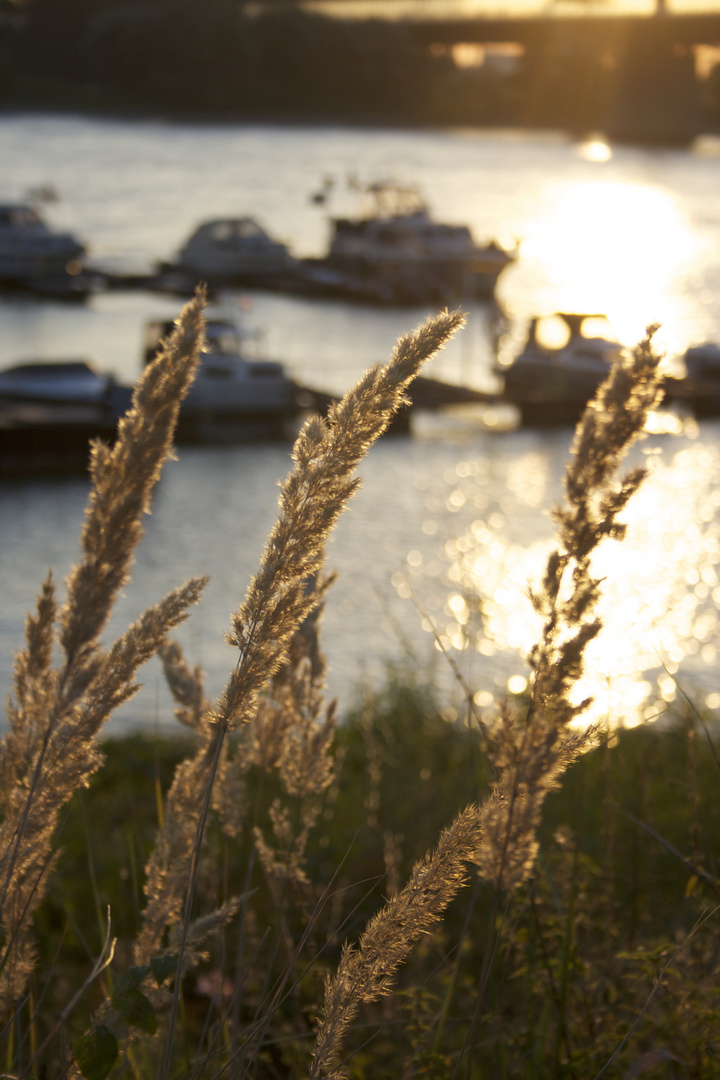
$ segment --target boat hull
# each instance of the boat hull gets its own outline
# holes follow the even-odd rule
[[[26,475],[31,474],[54,475],[86,472],[89,462],[91,441],[96,438],[112,443],[116,437],[118,415],[107,405],[92,404],[33,402],[0,402],[0,475]]]

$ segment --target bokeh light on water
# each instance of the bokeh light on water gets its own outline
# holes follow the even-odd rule
[[[627,727],[662,714],[683,690],[682,671],[692,671],[695,702],[715,708],[720,704],[720,684],[716,678],[720,624],[720,493],[716,481],[720,468],[720,447],[686,437],[675,441],[664,439],[661,446],[636,448],[632,459],[647,458],[651,473],[623,515],[628,529],[624,542],[607,540],[599,547],[592,570],[604,580],[599,612],[604,628],[587,650],[586,675],[577,689],[577,698],[594,697],[587,718]],[[542,627],[529,599],[529,584],[539,582],[553,542],[553,524],[547,508],[557,503],[562,493],[547,456],[533,450],[513,461],[507,473],[506,495],[495,505],[486,496],[492,462],[469,458],[444,473],[444,488],[426,493],[429,515],[422,530],[438,542],[430,558],[413,549],[407,555],[407,567],[392,580],[400,596],[413,597],[424,614],[424,628],[437,636],[437,649],[451,651],[462,667],[464,654],[473,654],[469,665],[476,704],[489,709],[506,693],[521,693],[526,687],[529,674],[524,662]]]
[[[28,188],[52,182],[62,198],[46,210],[51,224],[80,234],[96,256],[136,270],[171,257],[197,223],[212,215],[252,215],[298,254],[319,255],[327,248],[330,208],[308,201],[323,177],[391,178],[419,186],[438,220],[468,225],[478,239],[521,240],[520,259],[500,277],[497,307],[469,304],[469,327],[427,369],[431,377],[492,391],[501,384],[493,365],[517,355],[531,318],[573,309],[606,314],[619,340],[630,345],[656,320],[671,362],[691,343],[720,340],[720,139],[708,136],[692,149],[648,149],[537,131],[446,131],[233,124],[209,125],[8,114],[0,119],[1,175],[5,198],[21,198]],[[450,642],[463,647],[456,654],[482,708],[506,691],[522,691],[528,672],[523,660],[534,630],[524,582],[539,573],[553,534],[547,510],[559,497],[571,432],[514,430],[511,407],[417,416],[412,438],[381,440],[362,467],[363,486],[329,544],[329,566],[339,572],[323,621],[331,692],[344,710],[359,687],[382,682],[386,664],[409,656],[446,702],[453,689],[452,675],[410,602],[394,594],[412,587],[427,616]],[[715,675],[715,508],[712,491],[719,423],[701,421],[694,440],[685,420],[663,423],[645,445],[660,445],[655,475],[639,499],[628,542],[605,555],[618,632],[609,633],[594,668],[598,708],[629,721],[673,695],[673,683],[659,656],[698,702],[720,709],[720,682]],[[289,469],[288,447],[186,447],[164,474],[130,583],[119,604],[113,634],[189,575],[208,572],[212,578],[202,602],[179,633],[192,661],[205,665],[210,695],[220,692],[234,659],[222,637],[230,612],[243,595],[276,512],[277,482]],[[227,293],[222,304],[264,332],[263,354],[283,362],[300,383],[343,393],[370,363],[385,362],[396,339],[429,313],[257,292],[248,314],[245,295]],[[78,306],[0,297],[0,367],[33,358],[87,357],[125,383],[138,376],[145,321],[178,314],[178,297],[113,290]],[[21,642],[24,617],[50,564],[59,582],[77,557],[77,540],[86,492],[81,480],[0,484],[0,696],[10,691],[12,651]],[[143,674],[146,689],[117,720],[119,727],[173,722],[160,671],[151,664]],[[471,601],[480,581],[486,609],[482,625]]]
[[[678,282],[692,276],[703,240],[672,193],[653,183],[636,181],[627,175],[621,179],[600,176],[558,180],[544,189],[542,209],[528,222],[523,237],[523,257],[542,261],[548,303],[547,310],[582,311],[607,313],[620,340],[629,344],[639,339],[648,323],[661,319],[666,325],[664,343],[672,353],[681,349],[692,327],[695,304],[678,289]]]

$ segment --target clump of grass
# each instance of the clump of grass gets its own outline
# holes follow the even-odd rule
[[[15,695],[3,744],[2,987],[8,1026],[8,1069],[20,1075],[78,1070],[89,1080],[103,1080],[121,1058],[138,1074],[342,1077],[345,1045],[358,1052],[355,1022],[360,1010],[377,1003],[383,1028],[395,1020],[382,1006],[414,956],[427,957],[430,939],[439,943],[440,989],[433,1005],[419,985],[404,985],[415,1033],[403,1064],[394,1059],[391,1075],[456,1075],[463,1062],[472,1076],[480,1026],[504,1016],[502,981],[492,981],[495,955],[522,967],[524,941],[501,915],[529,903],[540,929],[537,967],[550,986],[559,1016],[540,1075],[557,1076],[579,1056],[568,1006],[579,898],[590,890],[565,864],[561,894],[569,900],[565,919],[553,923],[540,889],[533,895],[543,804],[568,766],[596,742],[597,732],[576,724],[588,703],[573,700],[587,645],[599,630],[596,607],[601,584],[592,574],[592,555],[601,540],[623,538],[620,514],[644,477],[641,469],[618,479],[619,464],[659,397],[658,360],[649,336],[613,370],[578,427],[566,476],[566,504],[557,510],[558,543],[533,598],[545,628],[530,657],[532,691],[526,708],[506,704],[496,725],[462,733],[425,715],[421,726],[442,746],[445,731],[465,741],[460,756],[472,763],[482,747],[488,762],[468,779],[475,797],[449,821],[400,885],[403,836],[387,813],[388,746],[401,760],[403,729],[376,725],[370,704],[356,732],[371,767],[371,790],[363,796],[357,837],[343,851],[332,825],[343,817],[343,781],[359,743],[337,733],[335,703],[324,701],[325,664],[318,637],[319,616],[331,579],[323,575],[325,540],[356,488],[355,467],[404,401],[405,390],[422,365],[462,325],[462,315],[443,313],[400,341],[388,365],[369,372],[327,418],[308,420],[294,447],[292,472],[281,488],[279,515],[247,595],[232,618],[229,638],[238,660],[218,701],[207,700],[202,674],[169,636],[203,588],[198,578],[150,610],[107,652],[99,638],[129,567],[153,483],[170,448],[179,405],[192,376],[202,341],[202,296],[186,307],[175,332],[145,376],[114,448],[94,447],[83,561],[68,579],[68,600],[59,614],[52,580],[45,583],[16,664]],[[86,785],[103,761],[96,737],[109,712],[133,693],[137,668],[158,652],[191,746],[160,803],[152,847],[145,833],[133,860],[145,859],[144,895],[111,969],[112,937],[108,922],[105,949],[53,1016],[36,1005],[32,919],[52,878],[56,824],[75,787]],[[350,871],[354,845],[365,856],[373,848],[372,869]],[[475,884],[465,916],[457,918],[457,896],[470,880]],[[451,1030],[456,1005],[463,1006],[464,1031]],[[398,882],[385,902],[376,899],[384,880]],[[464,975],[469,948],[477,959],[475,978]],[[440,925],[451,906],[454,943]],[[486,933],[472,929],[482,906]],[[62,661],[52,666],[56,628]],[[528,963],[521,976],[532,980],[537,973]],[[484,880],[490,903],[480,903]]]

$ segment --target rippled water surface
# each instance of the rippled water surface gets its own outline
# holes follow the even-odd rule
[[[505,354],[518,350],[530,316],[560,310],[605,312],[622,340],[630,344],[655,320],[671,361],[689,344],[720,337],[720,145],[707,139],[690,151],[618,148],[538,134],[172,125],[40,116],[0,118],[0,199],[21,197],[29,188],[52,183],[61,198],[45,210],[51,223],[79,232],[97,258],[137,270],[171,256],[197,222],[211,216],[251,214],[299,254],[319,254],[327,243],[327,211],[308,200],[325,175],[418,182],[439,218],[469,224],[478,238],[522,239],[521,260],[500,279]],[[450,676],[429,627],[452,647],[482,706],[507,689],[522,687],[525,654],[537,629],[526,594],[527,581],[539,573],[553,534],[548,510],[559,497],[570,433],[513,430],[510,417],[467,413],[419,417],[413,435],[377,444],[363,468],[363,487],[330,546],[330,564],[340,572],[324,617],[331,689],[347,700],[365,678],[377,678],[386,660],[411,654],[434,669],[450,700]],[[607,627],[594,652],[590,678],[599,714],[630,721],[653,714],[676,694],[673,675],[698,702],[720,706],[717,608],[720,600],[719,425],[676,420],[661,425],[634,453],[649,458],[653,473],[630,510],[628,540],[602,551]],[[212,584],[181,635],[193,660],[207,665],[211,690],[220,689],[234,656],[222,640],[230,611],[242,595],[275,512],[277,482],[289,468],[288,446],[183,449],[162,478],[135,570],[111,627],[118,631],[147,604],[191,574],[210,572]],[[393,310],[255,294],[248,320],[264,331],[263,352],[284,361],[300,380],[340,392],[369,364],[386,359],[395,338],[427,313],[422,309]],[[0,693],[8,692],[12,651],[20,639],[24,616],[49,566],[60,580],[73,562],[87,489],[82,479],[0,481]],[[86,306],[0,298],[0,367],[25,358],[89,357],[127,382],[139,371],[144,321],[177,312],[177,300],[138,292],[97,295]],[[498,311],[471,304],[467,331],[431,366],[430,375],[491,388]],[[169,712],[159,674],[150,666],[143,696],[124,711],[117,724],[166,722]],[[222,303],[231,312],[248,299],[228,294]]]

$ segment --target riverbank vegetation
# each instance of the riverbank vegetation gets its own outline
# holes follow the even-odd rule
[[[718,748],[691,707],[662,724],[622,731],[579,760],[545,807],[536,869],[528,883],[493,912],[492,890],[475,882],[451,904],[442,927],[408,956],[393,997],[365,1007],[346,1037],[344,1072],[353,1078],[451,1077],[472,1019],[478,1013],[480,1028],[459,1074],[481,1077],[594,1077],[636,1025],[606,1076],[716,1077],[720,1058],[720,1015],[717,1002],[717,917],[717,908]],[[341,762],[307,866],[310,897],[334,877],[332,904],[347,914],[338,934],[329,934],[326,915],[317,926],[312,973],[298,960],[291,991],[279,1004],[254,1066],[257,1077],[305,1077],[322,990],[322,973],[335,967],[343,940],[353,941],[452,815],[487,789],[488,767],[476,735],[442,718],[442,705],[412,671],[394,671],[384,687],[337,728],[336,755]],[[39,916],[40,969],[61,986],[81,985],[101,941],[107,905],[112,912],[117,958],[129,955],[142,913],[142,866],[150,851],[173,770],[191,748],[182,740],[133,737],[104,743],[105,767],[92,786],[73,801],[59,836],[60,862]],[[239,942],[232,927],[210,944],[207,957],[185,982],[183,1036],[198,1074],[216,1076],[227,1057],[222,1027],[244,982],[242,1014],[249,1024],[282,974],[287,955],[280,947],[279,910],[298,933],[297,894],[273,895],[267,878],[255,868],[252,949],[263,940],[262,971],[247,977],[234,966]],[[244,887],[253,842],[247,833],[232,844],[215,828],[209,836],[207,893],[215,898]],[[93,988],[68,1024],[68,1039],[88,1025],[103,988]],[[264,821],[273,799],[253,767],[247,779],[258,818]],[[56,989],[38,1017],[38,1035],[45,1031],[59,1002]],[[489,940],[493,951],[480,1004],[477,986]],[[185,1059],[176,1075],[195,1074]],[[198,1065],[205,1054],[211,1057],[204,1074]]]
[[[669,728],[610,733],[577,724],[588,704],[573,697],[587,645],[599,631],[592,557],[599,544],[622,541],[622,511],[643,480],[644,470],[617,471],[661,392],[651,332],[612,372],[576,432],[557,519],[558,542],[532,595],[544,629],[530,655],[530,692],[481,715],[469,689],[465,716],[452,722],[417,673],[396,673],[338,727],[336,703],[325,701],[321,613],[333,580],[323,569],[325,539],[356,487],[355,469],[403,401],[405,390],[422,365],[463,323],[460,314],[443,313],[400,341],[387,367],[370,371],[325,420],[309,419],[295,444],[293,469],[281,489],[279,513],[256,576],[230,623],[236,663],[217,702],[206,701],[202,672],[171,638],[204,586],[197,577],[152,606],[109,648],[100,640],[115,598],[127,579],[153,485],[170,450],[177,410],[197,364],[203,331],[202,298],[197,296],[140,382],[113,449],[95,445],[80,564],[70,573],[62,606],[51,576],[44,582],[15,664],[15,688],[2,745],[0,892],[2,1042],[7,1076],[252,1077],[484,1077],[714,1076],[720,1051],[716,980],[717,875],[713,854],[718,761],[707,724],[690,708]],[[106,717],[134,694],[141,663],[159,653],[185,735],[177,740],[98,741]]]

